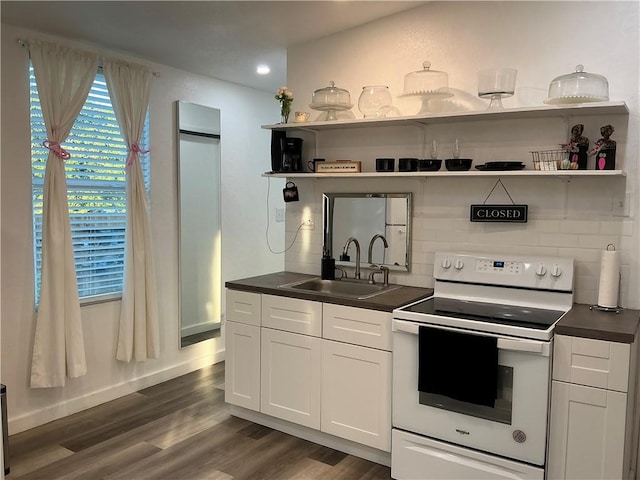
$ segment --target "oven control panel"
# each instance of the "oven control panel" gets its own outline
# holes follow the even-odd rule
[[[572,291],[573,287],[574,265],[573,259],[565,257],[528,256],[501,254],[446,252],[436,252],[434,260],[434,278],[438,280],[466,282],[465,283],[555,290],[562,291]]]
[[[492,272],[517,275],[523,273],[524,266],[522,262],[520,262],[509,260],[494,260],[482,258],[483,259],[477,259],[475,263],[475,267],[478,272]]]

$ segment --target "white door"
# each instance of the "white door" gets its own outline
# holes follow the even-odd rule
[[[322,344],[322,412],[321,431],[386,451],[390,451],[391,433],[391,353],[384,351],[332,341],[324,340]]]
[[[573,479],[578,480],[623,478],[623,462],[625,434],[625,422],[627,394],[619,392],[556,381],[552,381],[552,395],[548,468],[548,480]]]
[[[225,359],[225,402],[249,409],[259,411],[260,401],[260,327],[233,322],[227,322],[225,329],[225,342],[226,346]]]
[[[321,371],[321,338],[264,328],[262,332],[261,365],[261,412],[276,417],[315,429],[320,429],[320,393]]]

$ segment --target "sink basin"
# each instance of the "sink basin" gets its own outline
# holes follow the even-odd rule
[[[395,290],[402,286],[396,285],[385,286],[382,284],[371,284],[347,279],[339,280],[325,280],[318,278],[311,279],[282,285],[279,288],[297,291],[304,291],[342,297],[360,299],[366,299]]]

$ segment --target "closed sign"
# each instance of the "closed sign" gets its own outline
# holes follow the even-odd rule
[[[470,222],[492,222],[515,223],[526,223],[528,214],[528,205],[516,205],[512,204],[502,205],[493,205],[482,204],[478,205],[471,205],[470,210]]]

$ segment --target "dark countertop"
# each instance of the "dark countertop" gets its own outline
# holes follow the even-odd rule
[[[633,343],[638,333],[638,328],[640,321],[640,310],[623,309],[618,315],[614,312],[606,312],[595,310],[590,310],[589,306],[584,304],[574,304],[573,308],[555,325],[554,334],[565,335],[623,343]]]
[[[225,286],[230,289],[281,296],[361,308],[390,312],[394,309],[432,295],[433,289],[405,286],[398,289],[369,298],[360,300],[361,299],[329,296],[325,294],[286,290],[277,287],[281,285],[318,277],[319,276],[289,272],[279,272],[255,277],[225,282]]]
[[[289,272],[279,272],[271,274],[225,282],[225,286],[232,289],[250,292],[261,293],[335,304],[390,312],[394,309],[432,295],[433,289],[405,286],[387,293],[363,300],[340,297],[332,297],[325,294],[286,290],[277,287],[281,285],[318,277],[313,275]],[[633,343],[638,333],[638,327],[640,323],[640,310],[623,309],[619,314],[594,310],[590,310],[588,305],[582,304],[575,304],[571,310],[556,324],[554,333],[565,335],[624,343]]]

